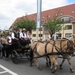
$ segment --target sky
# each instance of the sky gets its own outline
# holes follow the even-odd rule
[[[31,14],[36,13],[37,13],[37,0],[0,0],[0,28],[1,30],[5,30],[9,29],[9,28],[15,20],[19,17],[20,17]],[[42,0],[42,11],[47,10],[48,10],[59,7],[71,4],[74,4],[75,2],[75,0]]]

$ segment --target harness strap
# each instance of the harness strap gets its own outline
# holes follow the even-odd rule
[[[45,53],[47,53],[47,49],[48,41],[45,46]]]
[[[49,42],[47,42],[45,46],[45,54],[47,54],[47,46]],[[49,55],[46,55],[46,56],[49,60],[50,61]]]

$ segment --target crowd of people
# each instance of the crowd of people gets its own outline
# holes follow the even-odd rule
[[[16,48],[25,48],[26,45],[30,46],[29,45],[31,44],[31,40],[29,39],[31,39],[28,34],[26,29],[24,27],[21,32],[20,30],[19,32],[19,30],[16,26],[11,34],[10,32],[8,36],[7,36],[4,34],[1,35],[0,40],[0,50],[2,50],[2,57],[4,57],[8,58],[11,51],[11,48],[10,47],[14,44],[16,45],[13,45],[18,47]],[[6,54],[5,55],[5,53],[6,53]]]

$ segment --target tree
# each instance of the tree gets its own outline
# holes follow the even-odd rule
[[[31,31],[32,29],[36,29],[36,22],[33,20],[29,20],[26,16],[26,19],[22,18],[16,22],[15,21],[15,26],[17,26],[19,28],[24,28],[28,31]]]
[[[47,21],[44,23],[45,27],[48,31],[51,37],[52,37],[53,34],[55,34],[55,32],[59,32],[62,28],[61,24],[63,23],[59,18],[58,20],[58,16],[54,15],[53,18],[51,18],[47,17]],[[58,14],[57,13],[57,15],[58,15]]]

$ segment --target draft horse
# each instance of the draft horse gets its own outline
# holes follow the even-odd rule
[[[33,49],[35,53],[34,52],[35,57],[37,57],[37,58],[34,59],[34,60],[38,58],[43,57],[41,56],[37,53],[36,49],[37,43],[39,46],[40,44],[44,51],[45,48],[42,46],[46,46],[46,41],[42,42],[44,41],[36,41],[34,42],[32,43],[34,44],[31,44],[30,50],[31,48],[30,53],[30,62],[31,60],[30,66],[32,66],[32,61],[33,63],[32,59],[33,61]],[[46,65],[47,67],[51,65],[51,62],[48,56],[44,56],[45,59],[46,57]],[[37,68],[41,70],[41,67],[39,67]],[[41,54],[42,55],[43,55],[41,51],[40,50]],[[38,57],[36,56],[37,55],[38,55]],[[37,63],[36,65],[38,65]],[[46,51],[45,52],[46,54]],[[36,53],[36,55],[35,54]]]
[[[61,55],[69,61],[67,62],[71,61],[68,57],[69,56],[66,57],[66,56],[67,54],[68,56],[68,52],[70,55],[73,51],[73,42],[71,40],[65,39],[58,39],[60,40],[53,41],[46,43],[44,43],[36,42],[31,45],[30,56],[30,64],[32,65],[33,60],[36,64],[39,70],[40,69],[41,69],[40,65],[38,63],[37,57],[40,56],[44,56],[44,55],[49,57],[50,61],[51,59],[51,65],[52,63],[51,68],[51,72],[54,73],[56,72],[58,68],[58,64],[57,59],[59,55]],[[71,72],[75,72],[74,71],[72,67],[72,65],[70,65],[70,68]]]
[[[70,66],[70,71],[72,69],[71,62],[68,60],[72,58],[69,57],[72,56],[70,57],[75,56],[74,51],[75,53],[75,38],[74,37],[70,37],[69,40],[71,40],[73,43],[73,47],[72,54],[69,55],[68,53],[66,56]],[[60,65],[60,69],[62,69],[62,66],[66,59],[64,57]],[[74,70],[71,71],[74,72]]]

